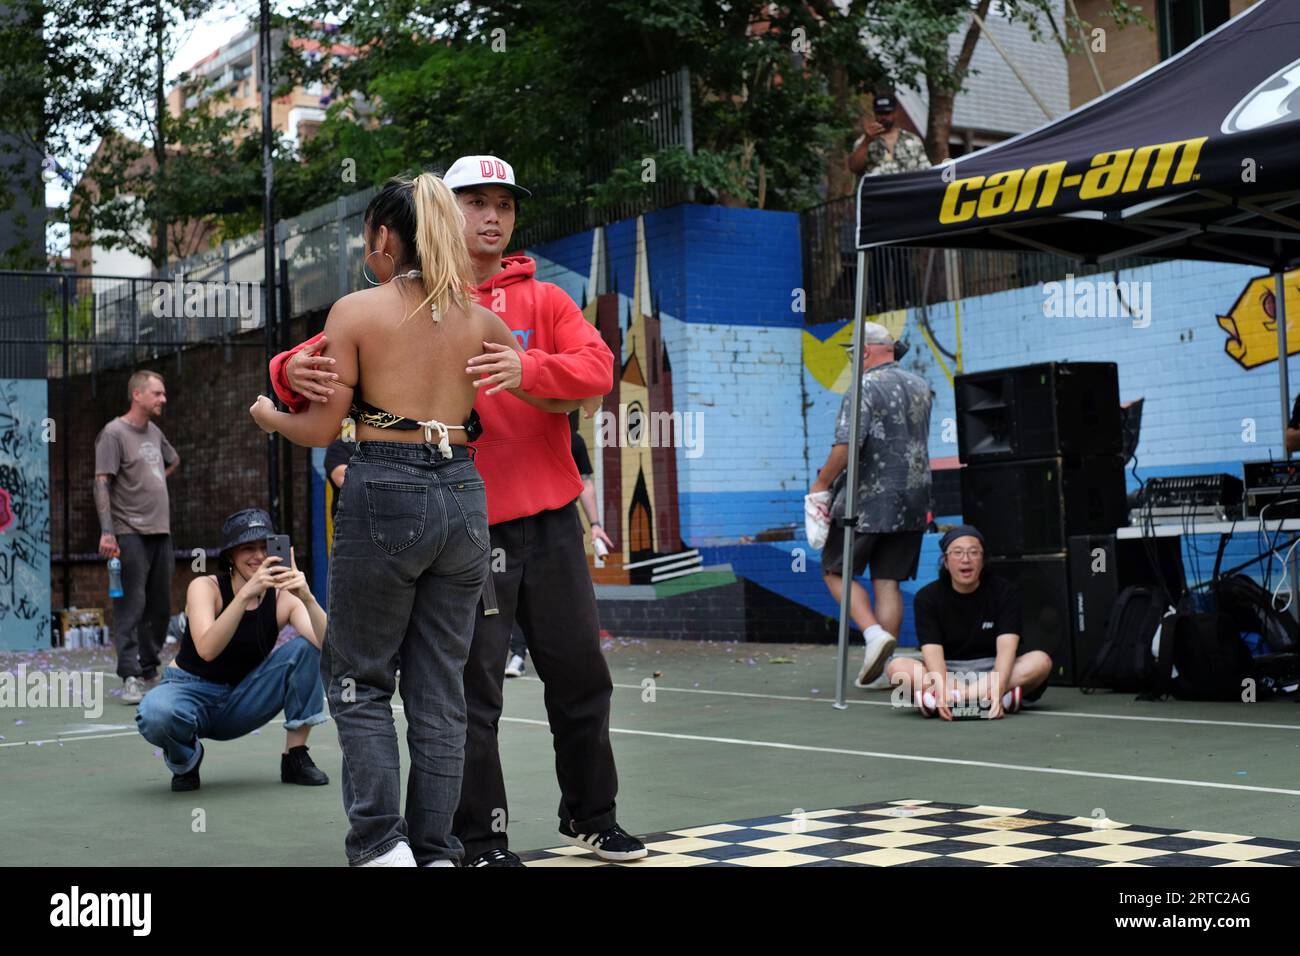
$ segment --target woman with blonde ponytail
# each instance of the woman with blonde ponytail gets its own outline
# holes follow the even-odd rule
[[[464,240],[464,217],[454,195],[441,178],[426,172],[416,177],[413,184],[416,211],[415,248],[421,267],[421,280],[426,296],[418,308],[430,307],[435,321],[452,307],[468,311],[475,303],[474,278],[467,245]]]
[[[426,173],[390,180],[369,204],[365,217],[366,278],[375,286],[341,298],[330,311],[325,328],[337,378],[329,399],[291,416],[260,395],[250,411],[259,425],[300,445],[324,447],[333,441],[345,416],[355,419],[357,443],[340,496],[328,580],[329,621],[320,664],[342,751],[343,800],[351,826],[344,845],[350,865],[456,865],[464,851],[451,826],[460,794],[466,727],[463,674],[488,565],[490,544],[484,483],[465,444],[477,436],[474,379],[466,375],[467,362],[491,343],[518,349],[508,326],[474,300],[474,276],[464,234],[464,217],[452,192],[439,177]],[[404,815],[400,805],[400,759],[391,706],[398,656],[411,762]],[[578,403],[537,400],[517,388],[508,392],[545,411],[568,411]]]

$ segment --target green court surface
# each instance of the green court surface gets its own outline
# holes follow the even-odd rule
[[[1036,708],[996,721],[940,722],[891,706],[890,693],[849,690],[848,710],[834,709],[834,648],[824,646],[614,640],[604,642],[615,686],[610,730],[620,777],[618,821],[633,834],[663,833],[716,823],[895,801],[1017,808],[1143,826],[1300,841],[1300,707],[1293,700],[1253,703],[1136,702],[1132,696],[1051,687]],[[79,709],[0,707],[0,866],[342,865],[346,824],[339,790],[339,752],[332,722],[313,731],[312,756],[332,778],[329,787],[302,788],[278,782],[283,733],[278,721],[239,741],[208,743],[199,792],[172,794],[169,774],[152,747],[134,731],[134,710],[109,694],[120,686],[105,650],[41,654],[41,667],[106,669],[103,715],[88,720]],[[507,681],[500,744],[511,803],[510,843],[519,852],[555,847],[558,792],[541,685],[530,670],[524,678]],[[12,669],[22,657],[0,655],[0,670]],[[396,710],[399,736],[406,725]]]

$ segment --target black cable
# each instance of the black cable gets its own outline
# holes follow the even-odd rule
[[[928,319],[928,294],[934,257],[934,250],[929,248],[925,272],[924,284],[921,293],[917,318],[930,340],[939,351],[952,362],[957,363],[957,356],[942,345],[932,329]]]
[[[1132,464],[1132,474],[1139,484],[1139,502],[1138,515],[1139,539],[1157,584],[1171,601],[1174,593],[1170,588],[1159,561],[1158,543],[1155,538],[1154,503],[1146,494],[1146,483],[1138,473],[1138,456],[1135,448]]]

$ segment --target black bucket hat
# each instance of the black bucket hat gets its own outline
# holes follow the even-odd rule
[[[270,517],[264,510],[256,508],[248,508],[228,516],[223,523],[220,553],[224,557],[232,550],[241,545],[258,541],[264,541],[275,533]]]

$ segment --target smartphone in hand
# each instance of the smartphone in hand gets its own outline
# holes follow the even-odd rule
[[[267,557],[280,557],[281,561],[274,567],[290,569],[292,565],[290,550],[290,539],[288,535],[272,535],[267,538]]]

